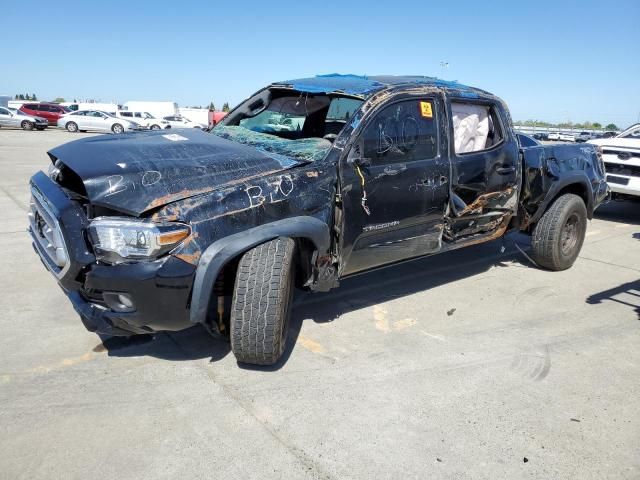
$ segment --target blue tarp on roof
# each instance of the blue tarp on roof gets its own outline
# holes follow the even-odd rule
[[[289,85],[298,91],[312,93],[326,93],[340,91],[349,94],[366,96],[389,86],[405,84],[417,84],[437,86],[459,91],[460,93],[475,94],[475,90],[458,82],[442,80],[434,77],[420,76],[364,76],[349,74],[327,74],[314,77],[276,82],[277,85]]]
[[[326,93],[338,91],[355,95],[365,95],[385,87],[385,85],[368,77],[349,74],[344,75],[338,74],[329,74],[327,75],[319,75],[315,77],[309,78],[289,80],[275,83],[282,85],[290,85],[295,89],[299,91],[311,93]]]

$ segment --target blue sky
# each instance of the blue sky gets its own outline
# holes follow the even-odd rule
[[[4,32],[0,50],[4,71],[0,78],[0,94],[35,93],[42,99],[64,98],[95,98],[103,101],[152,100],[175,100],[182,106],[225,102],[235,104],[271,81],[325,73],[388,74],[420,74],[436,76],[484,88],[502,97],[509,103],[514,119],[614,123],[621,127],[640,120],[640,59],[638,37],[640,21],[640,1],[479,1],[431,2],[426,0],[402,2],[327,0],[321,2],[261,1],[140,1],[123,2],[3,0],[0,10]],[[441,60],[450,63],[447,70],[440,66]]]

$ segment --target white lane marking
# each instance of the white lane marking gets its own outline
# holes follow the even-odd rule
[[[439,335],[437,335],[431,334],[423,330],[420,330],[420,332],[426,336],[437,340],[443,342],[445,341],[445,338]]]

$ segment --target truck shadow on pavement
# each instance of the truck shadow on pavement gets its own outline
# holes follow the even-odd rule
[[[638,320],[640,320],[640,280],[635,280],[637,281],[628,282],[621,285],[592,295],[587,298],[586,303],[591,304],[600,304],[606,301],[614,302],[631,307],[635,311],[638,316]]]
[[[606,221],[630,224],[631,225],[640,225],[640,202],[629,200],[624,201],[612,201],[598,208],[594,213],[594,218]]]
[[[482,273],[494,267],[528,268],[532,266],[515,245],[515,242],[524,249],[528,248],[529,241],[527,236],[516,234],[506,236],[504,243],[499,240],[408,262],[345,279],[338,288],[326,293],[297,292],[293,305],[287,347],[280,361],[274,365],[265,367],[238,364],[242,368],[261,371],[277,371],[286,363],[292,352],[304,321],[323,323],[335,321],[343,314],[440,286]],[[109,356],[124,357],[148,356],[171,361],[182,361],[209,358],[211,362],[218,361],[231,352],[228,340],[212,338],[200,325],[186,330],[125,338],[107,337],[102,339]],[[450,305],[439,306],[445,311],[455,307],[455,298]],[[501,252],[502,245],[506,249]]]

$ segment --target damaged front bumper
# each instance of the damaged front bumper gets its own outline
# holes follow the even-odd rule
[[[182,330],[192,325],[189,319],[189,301],[195,273],[195,266],[172,256],[167,256],[153,261],[114,265],[97,264],[85,235],[89,222],[81,206],[69,198],[59,186],[43,173],[39,172],[31,178],[32,199],[29,230],[35,250],[46,267],[54,275],[87,329],[93,332],[110,335],[123,336],[169,330]]]

